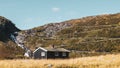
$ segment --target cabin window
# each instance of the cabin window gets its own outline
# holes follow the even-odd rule
[[[55,52],[55,56],[59,56],[59,53],[57,52]]]
[[[45,56],[45,52],[41,52],[41,56]]]
[[[64,52],[61,54],[64,56],[66,56],[66,53]]]

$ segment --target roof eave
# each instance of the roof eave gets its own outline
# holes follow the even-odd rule
[[[37,51],[39,49],[41,49],[47,52],[47,50],[45,48],[39,47],[33,51],[33,53]]]

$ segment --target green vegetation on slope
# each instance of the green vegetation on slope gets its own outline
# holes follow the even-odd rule
[[[120,50],[120,19],[120,15],[119,13],[117,14],[103,15],[93,16],[85,17],[80,19],[76,19],[63,22],[60,22],[65,24],[63,25],[69,24],[71,25],[63,29],[60,29],[58,28],[60,27],[55,27],[59,25],[54,24],[52,25],[47,25],[47,26],[45,29],[44,26],[34,28],[25,32],[23,31],[23,34],[26,33],[27,36],[25,40],[26,41],[25,44],[32,49],[39,46],[48,46],[52,44],[56,45],[56,47],[62,47],[66,48],[70,50],[82,51],[97,52],[111,52],[109,53],[115,52],[119,52]],[[55,32],[50,34],[50,31]],[[47,34],[48,33],[51,35],[47,36]],[[55,29],[58,29],[59,29],[59,30],[55,31]],[[47,33],[46,31],[47,29]],[[30,33],[27,33],[28,32]]]
[[[0,59],[9,59],[18,58],[22,57],[23,51],[20,47],[18,47],[12,40],[11,42],[10,35],[10,34],[16,32],[16,31],[20,31],[11,21],[1,16],[0,17]]]
[[[32,50],[33,50],[37,47],[41,46],[46,47],[53,44],[57,47],[62,47],[70,50],[73,52],[69,55],[72,57],[87,56],[97,55],[107,53],[119,53],[120,51],[120,13],[116,13],[118,14],[111,14],[94,16],[84,17],[79,19],[75,19],[58,23],[53,23],[31,29],[22,31],[19,32],[17,37],[22,39],[19,41],[22,41],[26,46]],[[1,43],[0,43],[1,53],[0,52],[1,56],[0,57],[5,55],[6,54],[5,56],[10,57],[11,57],[11,53],[12,55],[13,53],[12,58],[16,56],[19,57],[23,57],[20,55],[23,55],[23,50],[22,52],[21,48],[17,47],[15,43],[14,43],[10,40],[9,35],[10,33],[14,33],[15,31],[19,31],[12,22],[7,19],[3,18],[6,20],[2,21],[3,17],[1,17],[0,20],[1,20],[0,27],[0,39]],[[2,54],[3,52],[4,54]],[[7,46],[8,45],[10,46]]]

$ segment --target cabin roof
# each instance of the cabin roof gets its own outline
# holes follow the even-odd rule
[[[45,51],[49,51],[56,52],[71,52],[69,50],[62,48],[56,48],[46,47],[42,48],[44,47],[38,47],[33,53],[39,49],[41,49]]]
[[[67,52],[71,52],[69,50],[62,48],[52,48],[46,47],[48,48],[44,48],[48,51],[56,51]]]

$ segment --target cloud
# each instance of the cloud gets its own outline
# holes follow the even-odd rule
[[[59,12],[60,10],[60,8],[55,7],[51,9],[53,10],[51,11],[55,12]]]

